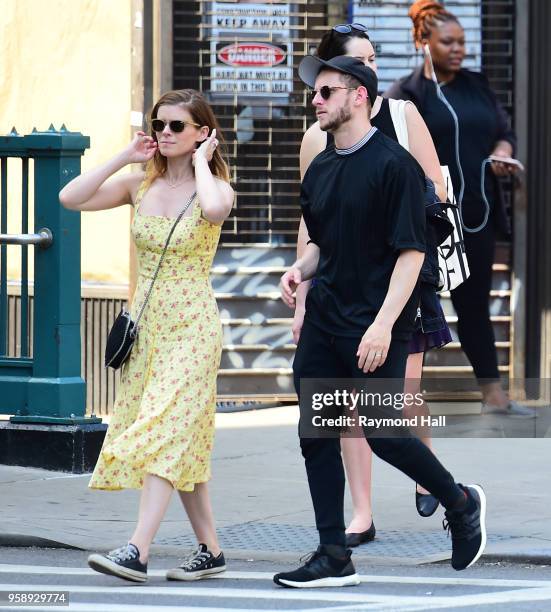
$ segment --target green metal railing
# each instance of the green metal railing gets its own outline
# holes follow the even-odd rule
[[[80,214],[63,208],[59,202],[58,194],[62,187],[80,172],[80,161],[85,149],[89,147],[89,137],[68,131],[63,125],[58,132],[51,125],[48,131],[19,135],[14,128],[10,134],[0,137],[0,414],[13,415],[10,420],[16,422],[76,423],[85,420],[85,382],[81,376],[80,295]],[[11,313],[8,307],[7,272],[8,244],[21,245],[21,297],[19,307],[19,349],[16,354],[8,354],[8,333]],[[21,234],[8,234],[8,211],[20,203],[8,200],[11,185],[8,164],[10,158],[21,159]],[[34,244],[34,310],[31,329],[29,290],[29,248]],[[34,190],[34,227],[39,229],[33,234],[29,234],[29,188],[32,179]],[[32,159],[33,173],[29,167]]]

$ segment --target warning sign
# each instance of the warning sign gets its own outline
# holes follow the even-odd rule
[[[278,99],[291,93],[293,84],[292,47],[290,40],[290,4],[234,2],[212,2],[211,80],[211,95],[238,95],[244,97],[270,96]]]

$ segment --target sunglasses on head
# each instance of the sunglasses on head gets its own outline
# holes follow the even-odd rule
[[[332,30],[337,32],[341,34],[350,34],[354,30],[367,34],[368,30],[367,27],[362,24],[358,23],[353,23],[351,24],[339,24],[333,27]]]
[[[354,90],[358,88],[350,87],[328,86],[327,85],[322,87],[318,90],[312,89],[309,90],[309,93],[313,99],[318,93],[319,93],[323,100],[328,100],[331,95],[334,91],[339,89],[348,90]]]
[[[180,133],[184,130],[186,125],[192,125],[196,127],[200,127],[200,125],[194,122],[189,122],[178,120],[165,121],[161,119],[156,118],[152,119],[151,124],[153,131],[158,132],[162,132],[168,123],[170,130],[174,133]]]

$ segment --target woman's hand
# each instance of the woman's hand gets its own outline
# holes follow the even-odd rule
[[[491,165],[493,173],[499,177],[505,177],[516,173],[518,169],[516,165],[501,161],[492,161]],[[507,147],[502,144],[498,143],[491,156],[506,158],[510,158],[513,152],[511,145],[506,143]]]
[[[504,162],[498,161],[493,161],[491,164],[492,170],[495,175],[499,177],[505,177],[516,174],[519,168],[515,165]]]
[[[124,151],[128,164],[133,163],[144,163],[152,159],[158,147],[158,145],[154,138],[145,134],[143,131],[138,131],[132,141]]]
[[[209,163],[212,159],[215,151],[219,144],[219,142],[216,138],[216,129],[213,129],[210,136],[204,140],[198,149],[196,149],[192,157],[192,162],[195,166],[195,162],[199,159],[204,159]]]

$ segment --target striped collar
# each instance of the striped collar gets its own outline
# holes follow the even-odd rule
[[[373,136],[377,130],[377,128],[373,126],[363,138],[352,146],[348,148],[344,149],[340,149],[335,146],[335,152],[339,155],[349,155],[355,152],[365,145],[369,140]]]

